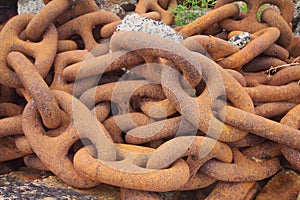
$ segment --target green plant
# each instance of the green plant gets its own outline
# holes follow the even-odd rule
[[[175,8],[171,10],[175,18],[175,26],[180,26],[185,25],[206,14],[207,13],[209,8],[213,8],[216,2],[216,0],[185,0]]]

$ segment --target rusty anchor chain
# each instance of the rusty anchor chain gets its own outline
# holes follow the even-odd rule
[[[27,167],[51,172],[71,186],[78,188],[90,188],[103,183],[120,187],[120,199],[161,199],[157,192],[198,190],[206,193],[205,199],[252,199],[260,192],[259,181],[268,181],[282,168],[300,169],[300,134],[299,130],[300,92],[299,38],[293,36],[290,24],[292,17],[292,1],[244,0],[248,6],[247,14],[241,14],[234,0],[218,0],[215,8],[193,22],[176,30],[186,38],[179,43],[154,35],[131,31],[115,31],[122,21],[117,15],[99,9],[94,0],[44,0],[45,5],[38,14],[17,15],[1,22],[0,37],[0,162],[9,162],[15,159],[22,159]],[[171,25],[174,20],[170,10],[177,5],[177,0],[139,0],[135,12],[139,14]],[[249,42],[243,48],[227,41],[233,37],[239,37],[243,30],[249,32]],[[256,16],[258,9],[266,2],[279,7],[280,13],[269,7],[263,11],[259,21]],[[284,157],[288,165],[281,163]]]

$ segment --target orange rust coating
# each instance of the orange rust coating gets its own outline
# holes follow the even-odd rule
[[[29,140],[23,135],[19,136],[18,135],[15,139],[15,144],[19,151],[24,152],[28,155],[30,154],[34,154],[34,152],[30,145]]]
[[[220,141],[233,142],[241,139],[247,135],[246,133],[225,124],[224,124],[212,115],[212,105],[216,104],[218,103],[214,103],[214,98],[218,98],[218,95],[222,94],[221,88],[216,88],[218,82],[208,84],[209,88],[204,91],[198,98],[191,97],[183,91],[178,81],[178,74],[173,70],[165,71],[164,78],[163,88],[168,99],[181,114],[195,126],[199,128],[200,130],[214,138],[218,138]],[[223,69],[219,66],[213,63],[210,63],[209,59],[199,54],[197,55],[201,60],[203,68],[203,76],[205,76],[207,81],[212,81],[216,75],[222,75],[223,83],[225,87],[227,98],[236,106],[242,109],[244,109],[250,112],[254,112],[253,104],[248,94],[246,94],[239,83]],[[210,89],[213,89],[214,93],[208,93]],[[196,108],[200,112],[193,112]],[[184,101],[186,103],[179,103]]]
[[[262,162],[257,162],[244,156],[238,149],[234,148],[233,150],[234,162],[232,163],[226,163],[215,160],[211,160],[205,163],[199,170],[204,173],[219,180],[224,181],[236,182],[245,181],[256,181],[264,179],[269,177],[273,175],[278,171],[280,167],[280,163],[278,157],[267,160],[262,160]]]
[[[58,40],[57,53],[61,53],[62,52],[76,50],[78,47],[77,43],[75,41],[69,40]]]
[[[7,60],[8,62],[15,71],[18,76],[24,87],[30,94],[34,100],[40,113],[44,123],[46,127],[51,128],[55,128],[59,126],[61,122],[61,118],[60,111],[59,107],[53,95],[48,86],[43,79],[35,67],[22,53],[16,52],[12,52],[8,55]]]
[[[0,103],[0,116],[1,118],[6,117],[13,116],[17,115],[22,114],[23,110],[23,107],[19,105],[12,103]]]
[[[281,119],[280,123],[284,124],[299,130],[300,126],[299,127],[300,117],[299,119],[300,111],[300,107],[298,104],[296,107],[291,110]],[[297,149],[291,147],[287,145],[282,145],[282,149],[281,150],[285,158],[294,166],[298,169],[300,169],[300,152],[299,148]]]
[[[296,82],[291,82],[285,85],[276,86],[268,85],[259,85],[255,87],[246,87],[245,90],[250,96],[253,101],[253,102],[257,103],[276,102],[281,101],[285,101],[289,99],[291,99],[300,95],[300,87],[298,83]]]
[[[263,53],[264,55],[274,57],[279,59],[283,61],[284,61],[288,60],[289,54],[288,50],[285,48],[275,43],[272,43],[269,48],[266,49]],[[233,31],[229,33],[228,38],[229,39],[234,36],[238,34],[240,34],[244,31]],[[251,36],[251,40],[253,40],[261,35],[257,34],[253,33],[255,34],[250,34]]]
[[[283,85],[293,81],[297,81],[300,80],[300,65],[295,65],[297,66],[291,66],[283,69],[277,72],[271,77],[269,83],[268,81],[268,85],[272,85],[277,86]]]
[[[252,33],[256,32],[260,30],[268,27],[268,24],[259,22],[257,18],[257,14],[260,7],[264,4],[268,3],[276,5],[280,10],[282,16],[287,23],[291,23],[293,16],[294,5],[292,0],[245,0],[243,1],[247,3],[248,7],[246,15],[243,19],[239,20],[230,19],[226,19],[220,22],[219,24],[222,28],[227,30],[230,31],[238,30],[245,31]],[[236,1],[237,0],[218,0],[214,8],[218,8],[225,5]]]
[[[102,25],[110,23],[119,20],[118,16],[110,12],[104,11],[96,11],[98,12],[94,12],[83,15],[73,19],[64,24],[57,29],[59,39],[67,39],[73,35],[77,34],[81,36],[82,40],[84,41],[85,49],[89,50],[90,51],[97,46],[97,42],[94,37],[92,31],[93,27],[97,25]]]
[[[142,125],[150,124],[151,120],[150,118],[142,113],[132,112],[133,113],[129,113],[121,115],[113,115],[115,116],[109,118],[103,122],[104,127],[107,129],[115,143],[124,143],[124,141],[122,137],[122,132],[126,132],[137,127],[144,126]]]
[[[35,58],[35,66],[43,78],[47,75],[52,65],[57,49],[57,33],[56,29],[53,24],[49,26],[43,35],[43,39],[39,42],[36,43],[25,41],[19,38],[19,34],[25,29],[27,25],[34,16],[34,14],[22,14],[14,17],[8,21],[0,33],[0,71],[1,75],[0,79],[0,83],[14,88],[18,88],[23,87],[15,72],[12,71],[8,66],[6,60],[7,55],[12,51],[18,51],[23,53],[28,56]]]
[[[143,113],[144,113],[150,117],[152,118],[156,118],[156,119],[168,117],[176,113],[177,111],[167,99],[159,101],[153,101],[146,99],[148,100],[139,100],[138,102],[139,106]]]
[[[268,103],[264,103],[256,106],[255,109],[255,113],[260,116],[268,118],[285,115],[287,112],[296,106],[298,105],[294,103],[284,102],[270,102]]]
[[[274,57],[263,56],[259,56],[253,59],[241,68],[245,72],[255,72],[267,70],[271,67],[270,66],[276,67],[277,66],[286,64],[287,63],[279,59]]]
[[[231,55],[239,51],[239,48],[234,45],[233,45],[226,41],[219,38],[212,36],[201,35],[197,35],[189,37],[181,42],[181,44],[187,47],[188,49],[190,45],[200,44],[208,53],[210,57],[211,56],[214,61],[217,61],[218,59],[226,57]]]
[[[246,72],[242,73],[245,79],[246,79],[247,87],[253,87],[261,85],[261,84],[266,85],[269,81],[270,79],[267,73],[263,72],[249,73],[244,73]]]
[[[22,152],[17,148],[15,144],[15,140],[13,138],[9,137],[2,137],[4,138],[0,138],[0,153],[1,151],[0,158],[0,162],[12,160],[18,158],[24,157],[25,156],[29,154],[26,152]]]
[[[300,56],[300,38],[298,37],[294,37],[293,40],[290,45],[287,49],[289,52],[291,57],[298,58],[296,57]]]
[[[169,0],[158,0],[158,4],[164,9],[167,9],[168,8],[168,4],[169,5],[173,2],[175,1]]]
[[[154,122],[149,124],[137,127],[127,132],[126,136],[125,134],[125,139],[127,143],[134,144],[141,144],[157,140],[159,139],[172,137],[186,133],[194,131],[194,133],[196,136],[197,128],[193,126],[190,122],[181,117],[173,117],[175,118],[171,118]]]
[[[89,138],[97,147],[99,142],[100,142],[103,148],[98,150],[97,153],[104,159],[114,158],[114,151],[109,141],[110,140],[109,135],[103,126],[97,120],[91,112],[80,102],[70,94],[60,91],[54,90],[53,92],[62,110],[64,110],[68,115],[73,117],[68,127],[57,136],[55,137],[48,137],[44,129],[35,105],[33,101],[30,101],[25,108],[22,117],[22,123],[25,136],[27,137],[33,150],[45,166],[65,182],[75,187],[84,188],[92,187],[99,184],[99,183],[82,176],[76,171],[72,163],[67,156],[69,148],[79,139],[78,131],[81,137]]]
[[[196,86],[200,82],[201,78],[201,65],[196,57],[187,49],[181,45],[177,43],[167,40],[155,35],[150,35],[142,32],[124,31],[120,31],[113,35],[111,39],[111,43],[110,47],[113,52],[123,50],[137,51],[141,56],[146,56],[159,57],[164,58],[175,64],[182,72],[184,76],[192,87]],[[198,66],[197,70],[194,66]],[[144,47],[147,46],[147,48]]]
[[[97,117],[98,121],[103,122],[108,116],[109,115],[111,106],[109,102],[100,102],[102,103],[98,103],[92,110],[92,113]]]
[[[249,134],[240,140],[233,143],[235,146],[235,147],[239,148],[246,147],[250,147],[261,143],[265,141],[266,139],[262,137],[254,135],[255,134]]]
[[[73,51],[69,51],[57,54],[53,66],[54,64],[54,75],[53,80],[50,86],[51,90],[61,90],[69,93],[73,93],[72,92],[74,85],[73,83],[67,84],[67,82],[64,78],[63,75],[63,71],[68,65],[82,61],[88,55],[88,51],[86,50],[75,50]]]
[[[232,162],[232,153],[230,148],[225,144],[206,137],[198,136],[183,136],[181,137],[177,137],[166,142],[159,147],[158,147],[156,151],[152,153],[147,164],[147,168],[164,168],[168,166],[176,160],[181,157],[189,156],[186,161],[190,169],[190,173],[189,180],[186,184],[181,187],[180,190],[191,190],[201,188],[213,183],[215,179],[207,176],[197,171],[204,163],[213,158],[221,160],[224,162]]]
[[[63,78],[68,81],[73,82],[76,80],[86,78],[93,76],[101,76],[106,72],[114,71],[123,68],[121,67],[125,67],[138,64],[143,62],[144,60],[134,52],[118,51],[117,52],[106,54],[93,58],[84,60],[84,61],[73,64],[67,67],[63,70]]]
[[[127,81],[115,82],[105,84],[89,89],[81,95],[80,99],[88,108],[93,108],[95,104],[106,101],[118,101],[122,102],[126,99],[123,98],[128,97],[128,101],[132,97],[147,96],[151,98],[152,94],[159,95],[163,97],[165,96],[162,90],[161,85],[153,83],[148,81],[142,80],[131,80]]]
[[[277,28],[271,27],[270,28],[266,28],[259,31],[254,34],[260,36],[256,38],[249,43],[242,49],[238,52],[224,59],[217,63],[220,65],[224,68],[236,69],[240,69],[247,63],[270,47],[278,38],[280,34],[279,30]]]
[[[161,17],[160,20],[161,21],[169,25],[172,24],[174,18],[172,14],[170,9],[173,8],[175,8],[177,5],[177,0],[170,0],[168,6],[168,8],[164,9],[158,4],[158,0],[139,0],[136,6],[135,11],[136,13],[141,14],[147,13],[149,11],[155,11],[159,13]]]
[[[24,162],[26,166],[32,168],[42,171],[50,171],[40,160],[36,155],[32,154],[32,155],[25,156],[24,158]]]
[[[189,173],[189,168],[185,161],[181,159],[179,159],[168,168],[164,169],[151,169],[143,167],[146,163],[151,153],[156,149],[139,146],[121,144],[117,144],[117,154],[125,158],[121,161],[109,162],[99,159],[97,160],[91,156],[85,147],[81,149],[74,155],[74,163],[76,170],[77,170],[89,177],[97,180],[101,182],[121,187],[125,187],[131,189],[148,191],[159,192],[163,192],[175,190],[181,187],[188,181]]]
[[[53,0],[50,2],[41,9],[32,19],[29,23],[26,28],[26,36],[29,40],[33,41],[37,41],[41,37],[43,33],[52,22],[59,16],[65,12],[68,8],[72,6],[73,2],[72,0]]]
[[[226,106],[226,108],[220,111],[218,114],[225,118],[225,122],[233,126],[234,127],[238,127],[242,130],[248,131],[256,135],[260,136],[278,143],[287,145],[294,148],[300,149],[300,131],[296,129],[291,127],[268,119],[236,108],[230,106]]]
[[[58,17],[56,21],[61,25],[79,16],[92,12],[98,11],[99,9],[99,8],[94,0],[76,0],[76,3],[60,16]],[[43,0],[45,4],[47,4],[54,0]]]
[[[212,10],[208,13],[207,14],[200,17],[193,22],[189,24],[182,28],[179,32],[185,36],[191,36],[196,34],[200,34],[205,30],[214,24],[230,17],[234,17],[239,15],[239,9],[237,5],[231,4],[229,4]]]
[[[241,151],[243,154],[249,158],[265,159],[277,157],[281,155],[281,150],[280,145],[279,145],[276,143],[271,141],[267,141],[260,144],[258,144],[248,148]]]
[[[246,87],[247,85],[246,79],[244,77],[241,73],[236,71],[237,70],[227,69],[226,70],[236,81],[240,83],[241,86]]]
[[[11,135],[23,134],[22,126],[21,121],[21,116],[15,116],[11,117],[7,117],[2,119],[0,119],[0,138]]]
[[[213,158],[216,158],[224,162],[232,162],[232,155],[231,148],[225,144],[210,138],[201,136],[181,136],[170,140],[164,143],[152,153],[147,163],[147,168],[156,169],[162,169],[171,165],[175,161],[179,158],[183,157],[188,156],[187,162],[190,166],[191,176],[196,174],[199,168],[207,161]],[[194,164],[197,163],[197,165]]]
[[[228,182],[218,182],[218,183],[211,193],[205,199],[205,200],[228,199],[228,200],[231,199],[231,200],[236,199],[245,199],[251,190],[252,189],[255,187],[255,183],[257,182],[240,182],[236,183]]]
[[[294,37],[294,35],[292,31],[292,29],[289,25],[279,13],[273,8],[267,8],[261,13],[261,17],[262,21],[268,23],[270,26],[278,28],[280,31],[280,36],[277,43],[286,48],[289,46]]]

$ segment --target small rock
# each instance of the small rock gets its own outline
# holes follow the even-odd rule
[[[229,42],[234,45],[241,49],[249,43],[251,39],[250,33],[246,32],[243,32],[243,33],[236,35],[230,38],[228,42]]]
[[[43,0],[18,0],[17,6],[18,8],[18,14],[29,14],[33,13],[34,14],[38,13],[41,8],[43,8],[45,4],[44,4]]]
[[[293,25],[293,29],[294,35],[300,37],[300,1],[298,0],[294,0],[294,15],[292,23]]]
[[[156,21],[146,17],[141,17],[140,15],[136,14],[130,14],[132,15],[128,15],[123,19],[121,24],[117,27],[116,31],[126,30],[127,31],[133,31],[142,32],[150,34],[159,36],[163,38],[169,39],[179,43],[183,40],[183,36],[182,36],[169,26],[159,21]]]

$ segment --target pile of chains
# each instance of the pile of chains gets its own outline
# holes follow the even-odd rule
[[[300,66],[297,58],[300,54],[300,38],[293,36],[291,25],[294,10],[292,0],[247,0],[248,9],[246,13],[241,12],[233,0],[218,0],[214,9],[186,26],[175,28],[185,38],[181,43],[141,32],[127,31],[115,31],[122,19],[110,12],[100,10],[93,0],[44,0],[46,5],[36,14],[23,14],[14,16],[2,26],[0,34],[0,116],[0,163],[22,157],[26,166],[51,172],[71,186],[79,188],[90,188],[103,183],[121,187],[121,199],[158,199],[156,192],[196,190],[212,186],[205,199],[253,199],[259,190],[258,182],[274,176],[282,167],[300,171]],[[168,24],[174,23],[171,11],[177,4],[177,0],[139,0],[135,12]],[[226,40],[243,32],[250,32],[250,42],[241,49]],[[257,17],[258,8],[267,3],[275,5],[280,12],[272,7],[264,10],[259,21]]]

